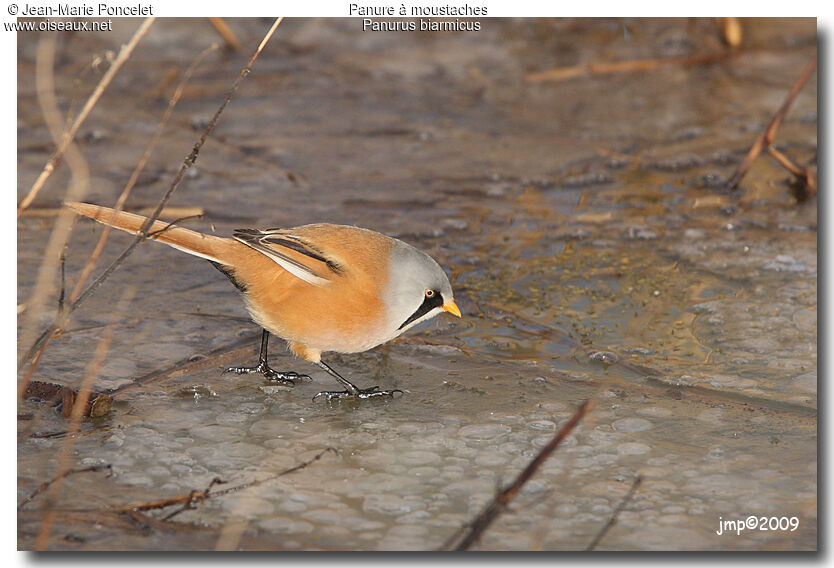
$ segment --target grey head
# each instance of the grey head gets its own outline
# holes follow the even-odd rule
[[[388,309],[388,326],[392,333],[391,338],[396,337],[408,329],[445,311],[460,317],[460,312],[455,303],[450,282],[446,274],[437,262],[427,254],[401,241],[394,239],[389,265],[388,284],[386,288],[384,301]]]

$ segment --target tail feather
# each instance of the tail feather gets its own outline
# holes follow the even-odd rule
[[[151,239],[160,241],[184,252],[227,266],[235,266],[229,260],[230,254],[224,254],[235,240],[208,235],[173,225],[163,221],[155,221],[148,232]],[[138,234],[148,219],[143,216],[125,212],[117,212],[113,209],[86,203],[72,202],[66,202],[65,205],[79,214],[90,218],[102,223],[133,234]]]

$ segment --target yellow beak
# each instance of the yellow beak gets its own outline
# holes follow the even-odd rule
[[[461,317],[461,312],[453,300],[452,302],[442,305],[442,309],[458,317]]]

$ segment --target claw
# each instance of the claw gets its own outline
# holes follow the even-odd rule
[[[258,364],[257,366],[247,367],[229,367],[224,370],[223,374],[231,372],[239,375],[257,373],[262,374],[268,381],[280,383],[286,385],[294,385],[296,380],[311,379],[309,375],[301,374],[292,371],[282,372],[276,371],[267,365],[263,364]]]
[[[368,399],[381,396],[388,396],[393,397],[395,393],[403,393],[403,391],[399,389],[395,389],[380,391],[378,386],[374,386],[366,389],[357,389],[357,392],[343,391],[324,391],[320,392],[313,397],[313,401],[322,396],[326,397],[326,401],[330,401],[336,399],[354,398],[364,399]]]

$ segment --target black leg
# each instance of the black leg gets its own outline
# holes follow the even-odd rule
[[[397,392],[402,393],[403,391],[399,389],[380,391],[378,386],[371,387],[366,389],[360,389],[346,379],[324,362],[320,361],[316,363],[337,380],[347,390],[343,391],[322,391],[313,397],[313,401],[320,396],[325,396],[327,400],[354,397],[364,399],[382,396],[392,396]]]
[[[268,348],[269,332],[264,328],[262,336],[258,365],[249,367],[233,367],[227,368],[224,372],[232,372],[238,374],[260,373],[268,380],[285,384],[294,385],[294,381],[306,378],[311,378],[307,375],[299,374],[293,371],[283,372],[274,371],[267,363],[268,353]]]

